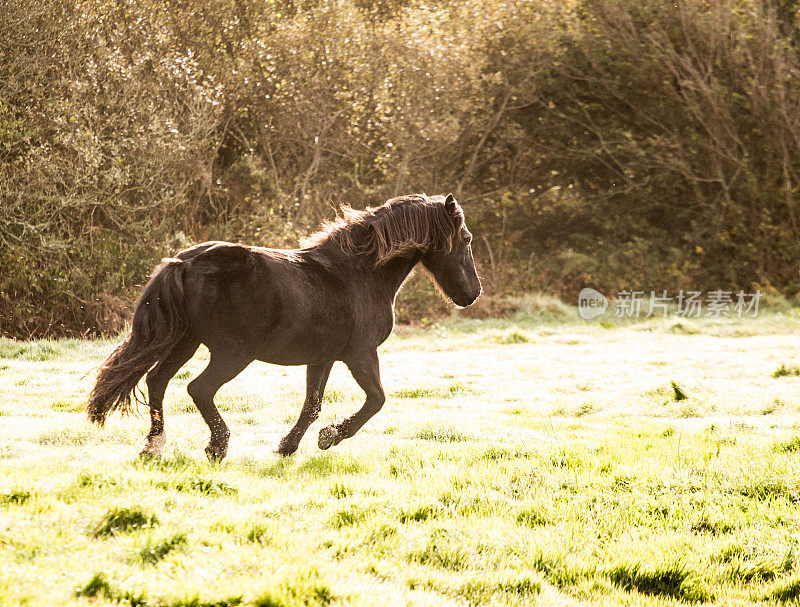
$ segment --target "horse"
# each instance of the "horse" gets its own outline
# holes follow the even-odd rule
[[[255,360],[280,365],[306,365],[306,396],[298,420],[280,442],[276,452],[285,457],[294,453],[310,424],[318,418],[328,376],[335,361],[343,361],[366,396],[363,407],[340,423],[328,425],[319,431],[318,446],[323,451],[352,436],[385,405],[377,348],[393,331],[395,297],[412,270],[420,263],[442,292],[460,307],[471,305],[482,292],[462,208],[450,193],[447,197],[419,194],[392,198],[379,206],[361,211],[344,206],[335,220],[324,223],[321,230],[301,241],[299,249],[273,249],[219,241],[201,243],[162,260],[144,287],[133,316],[131,332],[100,367],[86,407],[89,420],[102,426],[110,412],[131,413],[138,402],[149,407],[151,426],[141,457],[160,457],[165,443],[163,400],[168,383],[203,343],[211,353],[207,367],[188,384],[187,391],[211,431],[205,453],[211,461],[221,461],[227,454],[230,431],[213,402],[216,392]],[[144,375],[148,394],[146,403],[138,384]]]

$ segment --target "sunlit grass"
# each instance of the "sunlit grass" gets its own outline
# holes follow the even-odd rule
[[[89,427],[78,408],[91,386],[91,373],[114,343],[67,341],[38,345],[0,341],[0,406],[0,604],[200,606],[384,605],[701,604],[733,605],[790,603],[800,598],[800,382],[774,370],[800,364],[796,342],[797,318],[787,313],[747,322],[693,320],[690,329],[655,320],[604,327],[572,318],[572,309],[534,306],[514,321],[453,320],[425,330],[403,328],[382,349],[381,364],[388,402],[357,436],[323,453],[316,448],[317,430],[361,407],[363,396],[342,365],[335,365],[321,419],[311,427],[297,454],[284,460],[272,452],[302,407],[303,369],[253,365],[220,392],[219,403],[232,432],[229,460],[212,466],[203,456],[208,431],[185,393],[186,380],[202,371],[207,353],[201,352],[181,370],[166,398],[167,448],[163,460],[141,461],[136,457],[149,423],[146,416],[110,420],[106,430]]]

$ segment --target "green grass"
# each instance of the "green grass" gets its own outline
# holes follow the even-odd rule
[[[440,426],[428,425],[420,428],[412,433],[410,438],[421,440],[446,443],[472,441],[472,437],[452,426]]]
[[[772,444],[772,449],[777,453],[795,453],[800,451],[800,435],[797,435],[784,440],[778,440]]]
[[[436,387],[422,387],[401,389],[391,393],[390,397],[402,399],[414,399],[429,398],[436,399],[449,398],[459,394],[468,393],[470,390],[461,382],[454,382],[448,385]]]
[[[707,603],[723,606],[797,604],[800,590],[800,382],[772,379],[781,361],[796,359],[797,313],[767,313],[760,319],[610,320],[604,325],[581,321],[572,309],[535,301],[512,321],[453,319],[425,330],[401,327],[380,352],[387,404],[356,436],[323,453],[315,447],[318,430],[360,408],[364,396],[342,365],[334,365],[321,415],[293,457],[282,459],[272,452],[301,410],[304,369],[253,365],[220,391],[223,414],[233,433],[227,461],[211,465],[202,454],[209,432],[185,392],[186,379],[202,371],[208,352],[199,352],[170,386],[164,405],[168,441],[163,460],[140,461],[137,456],[150,422],[144,412],[124,419],[114,415],[103,430],[87,425],[82,409],[95,369],[115,341],[0,342],[2,410],[0,424],[0,605],[81,605],[154,607],[444,605],[678,605]]]
[[[114,509],[108,512],[101,521],[98,522],[90,532],[91,536],[95,538],[104,538],[120,534],[151,527],[157,524],[158,520],[156,516],[145,512],[137,506]]]
[[[765,601],[784,603],[792,603],[796,604],[800,598],[800,577],[796,576],[790,580],[777,585],[774,589],[763,597]]]
[[[783,363],[772,373],[772,377],[777,378],[789,376],[800,376],[800,367],[796,366],[792,366],[788,367]]]
[[[209,478],[195,477],[188,477],[186,478],[175,478],[165,482],[160,482],[154,485],[167,491],[189,492],[212,496],[227,495],[233,495],[237,493],[238,489],[224,482]]]
[[[677,599],[684,602],[707,602],[713,599],[713,595],[701,584],[699,575],[687,567],[684,563],[680,562],[652,567],[644,566],[638,563],[617,565],[604,572],[613,584],[625,590],[636,590],[639,594],[662,596]]]
[[[32,495],[29,491],[21,490],[13,490],[6,493],[0,494],[0,505],[8,505],[15,504],[20,505],[25,503],[32,499]]]
[[[506,344],[518,344],[530,342],[530,338],[526,335],[518,331],[510,331],[510,332],[497,336],[496,339],[497,343]]]
[[[161,541],[153,543],[149,543],[139,551],[139,558],[143,564],[156,565],[169,554],[174,551],[183,548],[187,543],[187,534],[180,532],[172,536]]]
[[[671,386],[673,393],[673,398],[676,402],[684,400],[688,398],[684,390],[673,380],[671,382]]]

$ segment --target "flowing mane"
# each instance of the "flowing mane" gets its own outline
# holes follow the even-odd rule
[[[438,248],[450,251],[454,240],[464,223],[463,213],[457,205],[455,218],[446,209],[444,196],[427,196],[422,193],[389,199],[379,207],[356,210],[347,205],[342,206],[339,214],[334,220],[324,222],[321,230],[302,240],[302,248],[309,248],[332,242],[345,251],[373,255],[377,266],[413,250],[424,250]]]

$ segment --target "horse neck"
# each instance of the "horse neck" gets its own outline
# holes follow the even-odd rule
[[[385,296],[388,300],[393,302],[396,294],[411,271],[422,259],[422,252],[416,252],[409,256],[399,256],[376,267],[373,255],[344,253],[338,245],[332,242],[325,242],[310,249],[306,250],[305,254],[322,262],[324,266],[328,267],[347,280],[353,281],[357,276],[367,287]]]
[[[379,291],[385,294],[389,300],[393,302],[396,295],[402,285],[412,270],[421,259],[422,253],[416,253],[410,257],[396,257],[379,266],[371,268],[369,272]]]

